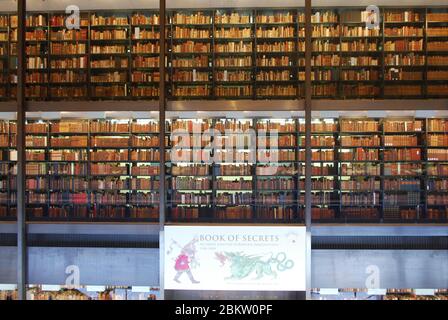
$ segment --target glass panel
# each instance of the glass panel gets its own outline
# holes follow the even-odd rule
[[[28,115],[26,140],[27,150],[27,211],[29,219],[40,220],[99,221],[103,220],[130,221],[142,220],[149,221],[158,221],[159,187],[159,126],[157,112],[145,114],[142,118],[136,119],[129,118],[129,113],[112,113],[118,118],[100,117],[94,113],[70,113],[65,117],[66,113],[44,114],[37,118],[32,115]]]

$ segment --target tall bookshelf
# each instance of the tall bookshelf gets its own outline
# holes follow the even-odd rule
[[[159,90],[158,86],[160,79],[159,64],[160,40],[160,22],[158,13],[155,11],[137,11],[132,13],[131,20],[132,46],[130,67],[131,71],[130,79],[131,83],[131,96],[135,98],[140,98],[157,99],[159,95]]]
[[[9,29],[8,27],[9,36],[8,53],[7,51],[8,59],[7,57],[8,69],[8,80],[9,90],[8,94],[7,99],[16,99],[17,93],[17,84],[18,80],[17,75],[18,64],[17,47],[17,32],[18,18],[16,14],[10,14],[9,17]]]
[[[333,119],[313,119],[311,126],[312,133],[311,137],[312,167],[312,174],[311,178],[312,184],[311,190],[312,198],[312,220],[328,220],[335,219],[339,208],[339,193],[338,186],[339,180],[338,176],[337,153],[337,127],[338,123]],[[305,160],[306,156],[305,152],[305,123],[304,119],[299,119],[299,167],[301,168],[300,189],[300,203],[303,207],[305,203]],[[301,216],[304,216],[304,211],[301,209]]]
[[[256,196],[256,184],[255,169],[257,161],[255,154],[250,152],[250,147],[254,141],[249,133],[255,131],[256,124],[256,120],[250,119],[216,119],[213,127],[219,134],[214,144],[217,148],[215,155],[215,162],[213,166],[212,179],[214,183],[215,212],[219,219],[230,219],[234,220],[243,219],[256,219],[258,215],[257,209],[260,204],[255,202]],[[226,147],[226,153],[222,150]]]
[[[376,98],[380,97],[382,93],[383,67],[383,30],[381,22],[377,27],[370,29],[366,29],[366,22],[369,18],[367,12],[361,9],[356,10],[350,9],[340,11],[340,28],[341,46],[340,69],[340,83],[339,90],[342,98]]]
[[[167,30],[167,64],[168,98],[173,100],[200,99],[300,99],[304,97],[305,62],[305,22],[303,8],[217,8],[203,9],[168,9]],[[448,25],[447,7],[381,8],[381,22],[376,29],[365,29],[365,21],[369,18],[363,8],[328,8],[314,8],[312,15],[312,89],[313,99],[367,99],[446,98]],[[100,10],[81,12],[81,29],[65,29],[65,12],[29,12],[27,16],[27,79],[26,91],[28,99],[35,100],[149,100],[158,98],[160,29],[158,10]],[[4,12],[0,28],[0,59],[3,63],[0,93],[4,100],[14,98],[17,79],[17,15]]]
[[[296,9],[275,10],[263,9],[257,9],[254,26],[255,32],[256,62],[256,97],[261,98],[269,98],[296,99],[298,87],[297,76],[298,75],[297,68],[298,60],[296,52],[297,50],[299,33],[302,37],[303,32],[297,32],[304,29],[298,29],[298,17]]]
[[[340,210],[340,217],[348,220],[352,219],[356,220],[361,219],[378,220],[381,216],[381,208],[382,204],[381,193],[381,184],[382,170],[380,161],[382,143],[381,140],[381,131],[379,121],[375,119],[340,119],[339,124],[339,157],[341,193]]]
[[[212,68],[213,60],[212,52],[213,44],[213,11],[208,10],[190,11],[172,11],[169,17],[170,27],[169,33],[171,70],[170,74],[171,84],[171,96],[175,99],[181,98],[192,99],[208,99],[212,94],[212,86],[213,72]],[[187,65],[186,69],[176,67],[179,63]],[[201,67],[199,70],[197,66]]]
[[[447,144],[448,121],[445,119],[434,119],[426,119],[426,143],[427,147],[426,156],[426,183],[425,187],[427,200],[426,203],[426,218],[432,220],[442,220],[448,218],[448,203],[446,187],[448,172],[448,153]]]
[[[7,99],[9,91],[9,63],[8,59],[9,55],[9,29],[10,23],[8,14],[0,14],[0,99],[4,100]]]
[[[31,219],[97,221],[106,220],[113,221],[137,220],[156,221],[158,216],[159,161],[160,157],[158,150],[158,122],[153,120],[86,120],[64,121],[29,121],[27,128],[27,211]]]
[[[1,168],[0,175],[0,193],[1,197],[0,202],[0,212],[1,220],[16,220],[16,179],[17,169],[16,165],[17,157],[17,152],[15,146],[16,127],[14,122],[5,120],[0,122],[0,143],[1,157],[0,164]]]
[[[97,12],[90,15],[90,43],[91,67],[90,72],[91,94],[91,98],[104,99],[107,97],[118,98],[123,98],[127,97],[130,83],[129,74],[131,43],[130,45],[131,33],[130,23],[128,14],[124,12]]]
[[[300,177],[303,175],[300,169],[301,165],[297,160],[297,151],[299,148],[297,132],[298,120],[294,119],[285,120],[281,119],[258,119],[256,122],[257,151],[256,170],[254,178],[255,182],[255,197],[256,215],[257,219],[263,219],[277,221],[298,221],[304,218],[299,216],[304,204],[301,200],[298,188]],[[277,148],[277,150],[272,150],[272,148]]]
[[[254,24],[254,14],[253,10],[220,9],[215,11],[213,31],[213,66],[214,96],[221,99],[228,98],[243,98],[250,99],[254,97],[254,83],[255,75],[253,65],[253,60],[256,59],[255,54],[256,50]]]
[[[181,221],[218,221],[299,222],[304,218],[305,173],[304,119],[284,119],[262,118],[231,119],[220,117],[208,119],[171,119],[166,122],[166,160],[167,220],[172,222]],[[447,222],[448,202],[446,184],[448,180],[448,148],[447,119],[441,118],[342,118],[315,118],[312,122],[312,213],[314,222]],[[26,177],[27,215],[32,220],[85,221],[158,221],[160,173],[159,124],[155,119],[91,119],[56,120],[28,119],[26,127]],[[0,215],[2,220],[13,218],[15,214],[17,161],[15,121],[3,120],[0,124],[1,171],[0,180]],[[188,140],[193,146],[184,147]]]
[[[25,92],[26,96],[32,99],[41,99],[45,100],[48,96],[49,86],[49,49],[50,45],[49,36],[49,12],[37,12],[27,14],[26,19],[26,74],[26,85]]]
[[[66,16],[62,13],[50,13],[49,20],[49,38],[50,42],[49,55],[49,79],[50,87],[49,96],[52,100],[65,99],[69,98],[74,99],[86,99],[89,95],[88,90],[90,79],[90,74],[88,73],[89,49],[89,17],[87,13],[82,14],[79,21],[80,29],[67,29],[66,22],[71,23],[75,21],[66,21]]]
[[[384,219],[386,220],[391,218],[418,219],[424,211],[425,194],[424,179],[422,179],[424,160],[423,149],[425,124],[423,120],[383,120],[384,144],[384,155],[383,153],[384,171]]]
[[[425,36],[426,32],[425,23],[426,18],[425,13],[425,9],[385,9],[383,22],[385,66],[384,73],[384,97],[398,97],[402,98],[413,97],[421,97],[425,96],[424,87],[426,60],[425,52],[426,48]]]
[[[51,148],[50,144],[51,138],[49,135],[49,127],[48,123],[36,121],[36,122],[26,124],[26,135],[25,139],[26,153],[26,188],[27,214],[29,218],[34,217],[43,217],[49,210],[48,206],[50,196],[53,191],[53,185],[49,178],[49,174],[54,171],[53,163],[47,163],[46,149]]]
[[[175,119],[166,123],[169,143],[168,144],[170,156],[166,166],[168,193],[167,198],[169,219],[177,220],[214,219],[213,191],[212,166],[210,160],[209,162],[211,137],[202,137],[202,133],[212,128],[212,120],[192,119]]]
[[[338,85],[340,69],[340,58],[341,46],[339,17],[336,10],[331,9],[313,10],[311,20],[313,29],[312,34],[312,96],[320,98],[330,98],[338,96]]]
[[[426,18],[426,47],[427,61],[426,65],[427,69],[426,77],[427,85],[427,91],[426,93],[428,97],[444,97],[448,96],[448,87],[446,83],[448,80],[448,56],[447,52],[448,46],[448,9],[444,8],[436,9],[428,8]]]

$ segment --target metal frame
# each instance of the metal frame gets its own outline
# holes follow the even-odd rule
[[[311,128],[312,106],[312,92],[311,69],[311,61],[312,57],[310,48],[312,43],[312,26],[311,22],[312,6],[311,0],[306,0],[305,3],[305,214],[306,236],[306,299],[310,301],[311,297],[311,240],[312,242],[311,234],[312,212],[311,208],[312,200],[311,188],[312,184],[312,168],[311,163],[312,159],[311,140]]]
[[[18,68],[17,73],[18,77],[17,92],[17,158],[17,249],[17,277],[18,299],[22,300],[26,300],[27,266],[26,231],[26,210],[25,206],[26,200],[26,196],[25,192],[26,186],[26,180],[25,128],[26,109],[25,86],[25,68],[26,64],[25,47],[26,0],[18,0],[18,41],[17,45],[18,53]]]
[[[165,101],[165,111],[283,111],[298,111],[305,110],[305,106],[306,100],[300,100],[187,100]],[[375,100],[362,99],[356,100],[351,99],[345,100],[317,99],[313,99],[313,111],[343,111],[360,110],[364,111],[379,110],[448,110],[448,99],[407,99],[403,100],[397,99]],[[88,112],[86,111],[159,111],[159,102],[155,100],[133,100],[130,101],[27,101],[27,111],[32,112],[59,111]],[[0,112],[17,112],[17,102],[0,102]]]
[[[160,33],[160,44],[159,67],[160,72],[159,93],[159,148],[160,152],[159,173],[159,220],[159,278],[160,296],[163,300],[165,295],[164,288],[165,290],[164,281],[164,232],[165,218],[166,202],[166,189],[165,166],[165,133],[166,129],[165,124],[166,98],[166,90],[165,86],[166,82],[165,63],[165,54],[166,34],[165,30],[166,22],[166,0],[160,0],[159,5]]]
[[[17,148],[18,152],[17,199],[17,279],[19,299],[26,299],[27,267],[27,245],[26,241],[27,231],[25,204],[26,200],[25,195],[26,182],[25,177],[25,127],[26,111],[32,112],[45,111],[124,111],[158,111],[160,130],[159,134],[160,152],[160,189],[159,222],[158,226],[159,236],[160,271],[159,273],[161,298],[164,299],[164,234],[166,201],[165,160],[165,123],[166,111],[271,111],[275,110],[292,111],[305,111],[306,128],[305,145],[306,156],[305,179],[305,213],[307,246],[306,251],[306,267],[307,299],[311,298],[311,233],[312,229],[311,214],[311,121],[312,111],[339,110],[448,110],[448,99],[422,99],[348,100],[312,99],[311,84],[311,30],[312,0],[305,0],[305,42],[306,46],[305,55],[305,100],[298,96],[298,100],[189,100],[185,101],[179,100],[167,101],[165,57],[166,53],[166,0],[160,0],[159,14],[160,18],[160,51],[159,60],[160,80],[159,84],[160,92],[159,100],[93,101],[34,101],[26,102],[25,93],[25,67],[26,63],[25,46],[25,34],[26,0],[18,0],[18,69],[17,102],[0,102],[0,112],[8,111],[17,112]]]

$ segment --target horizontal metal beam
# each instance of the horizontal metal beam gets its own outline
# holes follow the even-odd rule
[[[312,288],[365,288],[367,283],[382,288],[448,288],[448,254],[446,250],[313,250],[312,257]],[[76,266],[80,273],[80,285],[128,285],[145,286],[158,285],[159,263],[159,254],[158,249],[145,248],[141,249],[131,248],[63,248],[31,247],[29,251],[30,257],[29,279],[31,284],[65,284],[66,278],[70,275],[66,273],[68,266]],[[16,283],[16,258],[17,250],[13,247],[0,247],[0,283]],[[369,279],[376,279],[380,283],[372,283]]]
[[[180,100],[178,101],[168,101],[167,106],[167,111],[291,111],[304,110],[304,100]],[[370,100],[357,99],[345,100],[313,100],[313,111],[347,111],[354,110],[358,111],[381,110],[387,111],[400,110],[448,110],[448,99],[404,99]],[[52,112],[65,111],[69,112],[108,111],[158,111],[158,100],[115,100],[112,101],[30,101],[27,106],[27,112]],[[0,112],[16,112],[16,107],[15,102],[0,102]]]
[[[80,111],[78,112],[101,111],[158,111],[158,100],[152,100],[148,101],[140,100],[114,100],[112,101],[30,101],[27,105],[27,111],[32,112],[41,112],[62,111],[73,112]]]
[[[32,224],[28,223],[28,233],[31,234],[82,234],[105,235],[158,235],[159,231],[157,223],[34,223]]]
[[[331,111],[336,110],[358,110],[362,111],[375,110],[448,110],[448,99],[397,99],[375,100],[364,100],[360,99],[344,100],[317,100],[313,100],[313,110],[327,110]]]
[[[313,288],[366,288],[368,287],[385,289],[389,288],[404,289],[428,288],[432,289],[447,288],[448,284],[448,252],[444,250],[312,250],[312,282]]]
[[[0,112],[16,112],[17,110],[17,102],[15,101],[1,101],[0,104]]]
[[[357,236],[420,236],[448,236],[448,225],[393,225],[379,224],[357,225],[333,225],[335,224],[317,225],[313,224],[312,227],[312,236],[340,236],[344,237]]]
[[[319,225],[313,224],[311,229],[313,236],[448,236],[448,224],[441,225],[427,224],[413,225],[393,224],[370,224],[358,225],[336,224],[325,224]],[[139,235],[158,234],[158,223],[44,223],[28,222],[28,234],[77,234],[108,235],[112,234],[123,235]],[[2,222],[0,225],[0,234],[16,233],[16,222]]]
[[[178,101],[169,101],[167,107],[167,111],[274,111],[272,110],[291,111],[304,110],[304,100],[180,100]]]

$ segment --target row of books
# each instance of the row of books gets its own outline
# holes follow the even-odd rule
[[[388,206],[384,208],[384,218],[388,220],[390,219],[392,220],[396,219],[409,220],[413,220],[417,219],[421,212],[420,208],[412,209],[405,209],[401,208],[398,206],[388,205]]]
[[[26,123],[26,129],[27,133],[46,133],[49,126],[51,133],[87,133],[89,132],[94,133],[157,133],[159,129],[158,122],[152,121],[139,122],[119,121],[121,122],[109,121],[62,121],[60,122],[44,123]],[[2,129],[1,127],[0,132],[9,132],[9,127],[2,122]]]
[[[137,148],[145,148],[157,147],[159,144],[159,137],[154,135],[152,136],[141,136],[121,137],[92,137],[90,140],[90,147],[99,148],[126,148],[130,147]],[[88,148],[88,136],[69,136],[67,137],[50,137],[50,147],[67,148]],[[43,136],[26,136],[26,147],[47,147],[47,137]],[[8,145],[7,141],[7,137],[3,136],[0,139],[0,146],[2,143],[6,146]]]
[[[217,38],[231,39],[234,38],[245,38],[250,39],[252,36],[252,27],[233,27],[229,28],[217,27],[212,34],[212,29],[207,28],[185,27],[175,26],[172,34],[168,35],[176,39],[208,39],[213,35]],[[322,25],[312,27],[312,37],[317,38],[333,38],[337,39],[341,36],[346,37],[380,37],[380,29],[367,29],[359,27],[345,26],[341,29],[339,25],[330,26]],[[255,31],[256,38],[295,38],[295,27],[291,26],[281,26],[277,27],[258,27]],[[424,37],[424,29],[420,27],[408,26],[384,28],[384,33],[385,37]],[[125,40],[128,35],[128,29],[123,25],[123,29],[105,30],[91,30],[90,35],[91,40]],[[86,29],[82,29],[78,31],[68,30],[52,31],[50,34],[50,40],[71,41],[87,40],[88,34]],[[160,37],[160,33],[153,28],[149,30],[135,27],[131,35],[132,39],[137,40],[156,40]],[[425,30],[428,37],[443,37],[447,35],[447,31],[446,27],[430,27]],[[28,32],[28,40],[38,40],[45,41],[47,38],[47,33],[45,29],[37,29]],[[9,36],[5,32],[6,42],[10,36],[11,41],[17,41],[15,28]],[[299,38],[305,38],[305,28],[298,28],[298,34]]]
[[[418,146],[418,138],[417,136],[397,135],[387,135],[385,136],[384,137],[384,145],[388,147],[391,146]]]
[[[251,190],[253,186],[252,180],[247,180],[243,178],[229,180],[225,180],[221,178],[222,179],[218,179],[215,183],[215,187],[216,189],[225,190]]]
[[[255,15],[249,10],[242,12],[226,9],[220,9],[213,12],[204,12],[200,10],[189,12],[175,11],[169,17],[170,23],[177,24],[211,24],[213,18],[217,24],[246,24],[255,22],[259,24],[292,23],[297,22],[304,23],[305,16],[303,12],[292,10],[282,10],[270,12],[259,12]],[[135,25],[159,25],[159,15],[156,13],[133,13],[132,16],[125,13],[114,16],[109,15],[105,16],[97,13],[92,13],[89,19],[86,15],[82,15],[80,25],[84,27],[89,25],[89,21],[91,26],[101,26],[108,25],[121,26],[130,24]],[[337,23],[339,19],[343,22],[360,22],[367,21],[370,17],[370,12],[359,10],[344,10],[339,12],[336,10],[321,10],[317,11],[312,14],[312,23]],[[384,17],[385,22],[424,22],[424,13],[419,10],[404,10],[393,9],[385,11]],[[59,14],[36,13],[27,17],[26,22],[28,27],[39,26],[64,26],[66,17]],[[446,12],[428,12],[425,19],[430,22],[439,22],[448,20]],[[17,16],[11,15],[11,26],[17,27]],[[2,16],[1,23],[2,26],[8,26],[8,16]]]
[[[339,160],[344,161],[378,161],[379,159],[379,150],[375,149],[359,148],[360,147],[357,148],[352,150],[348,149],[344,149],[340,150],[339,155]],[[332,154],[331,150],[329,153]]]
[[[437,147],[444,147],[448,146],[448,135],[442,134],[431,134],[427,136],[427,140],[428,146]]]
[[[384,153],[384,161],[420,161],[422,158],[422,154],[421,149],[417,148],[412,148],[408,149],[401,149],[385,150]]]
[[[381,145],[381,139],[379,136],[375,135],[373,136],[341,136],[340,140],[341,144],[341,146],[346,147],[356,146],[371,147],[377,147]],[[388,141],[387,139],[386,139],[385,140],[386,146]],[[385,137],[385,138],[389,138],[390,137]]]
[[[404,180],[400,179],[400,180],[389,179],[385,179],[384,182],[384,189],[388,191],[417,191],[417,192],[421,190],[421,181],[417,180],[418,179]]]

